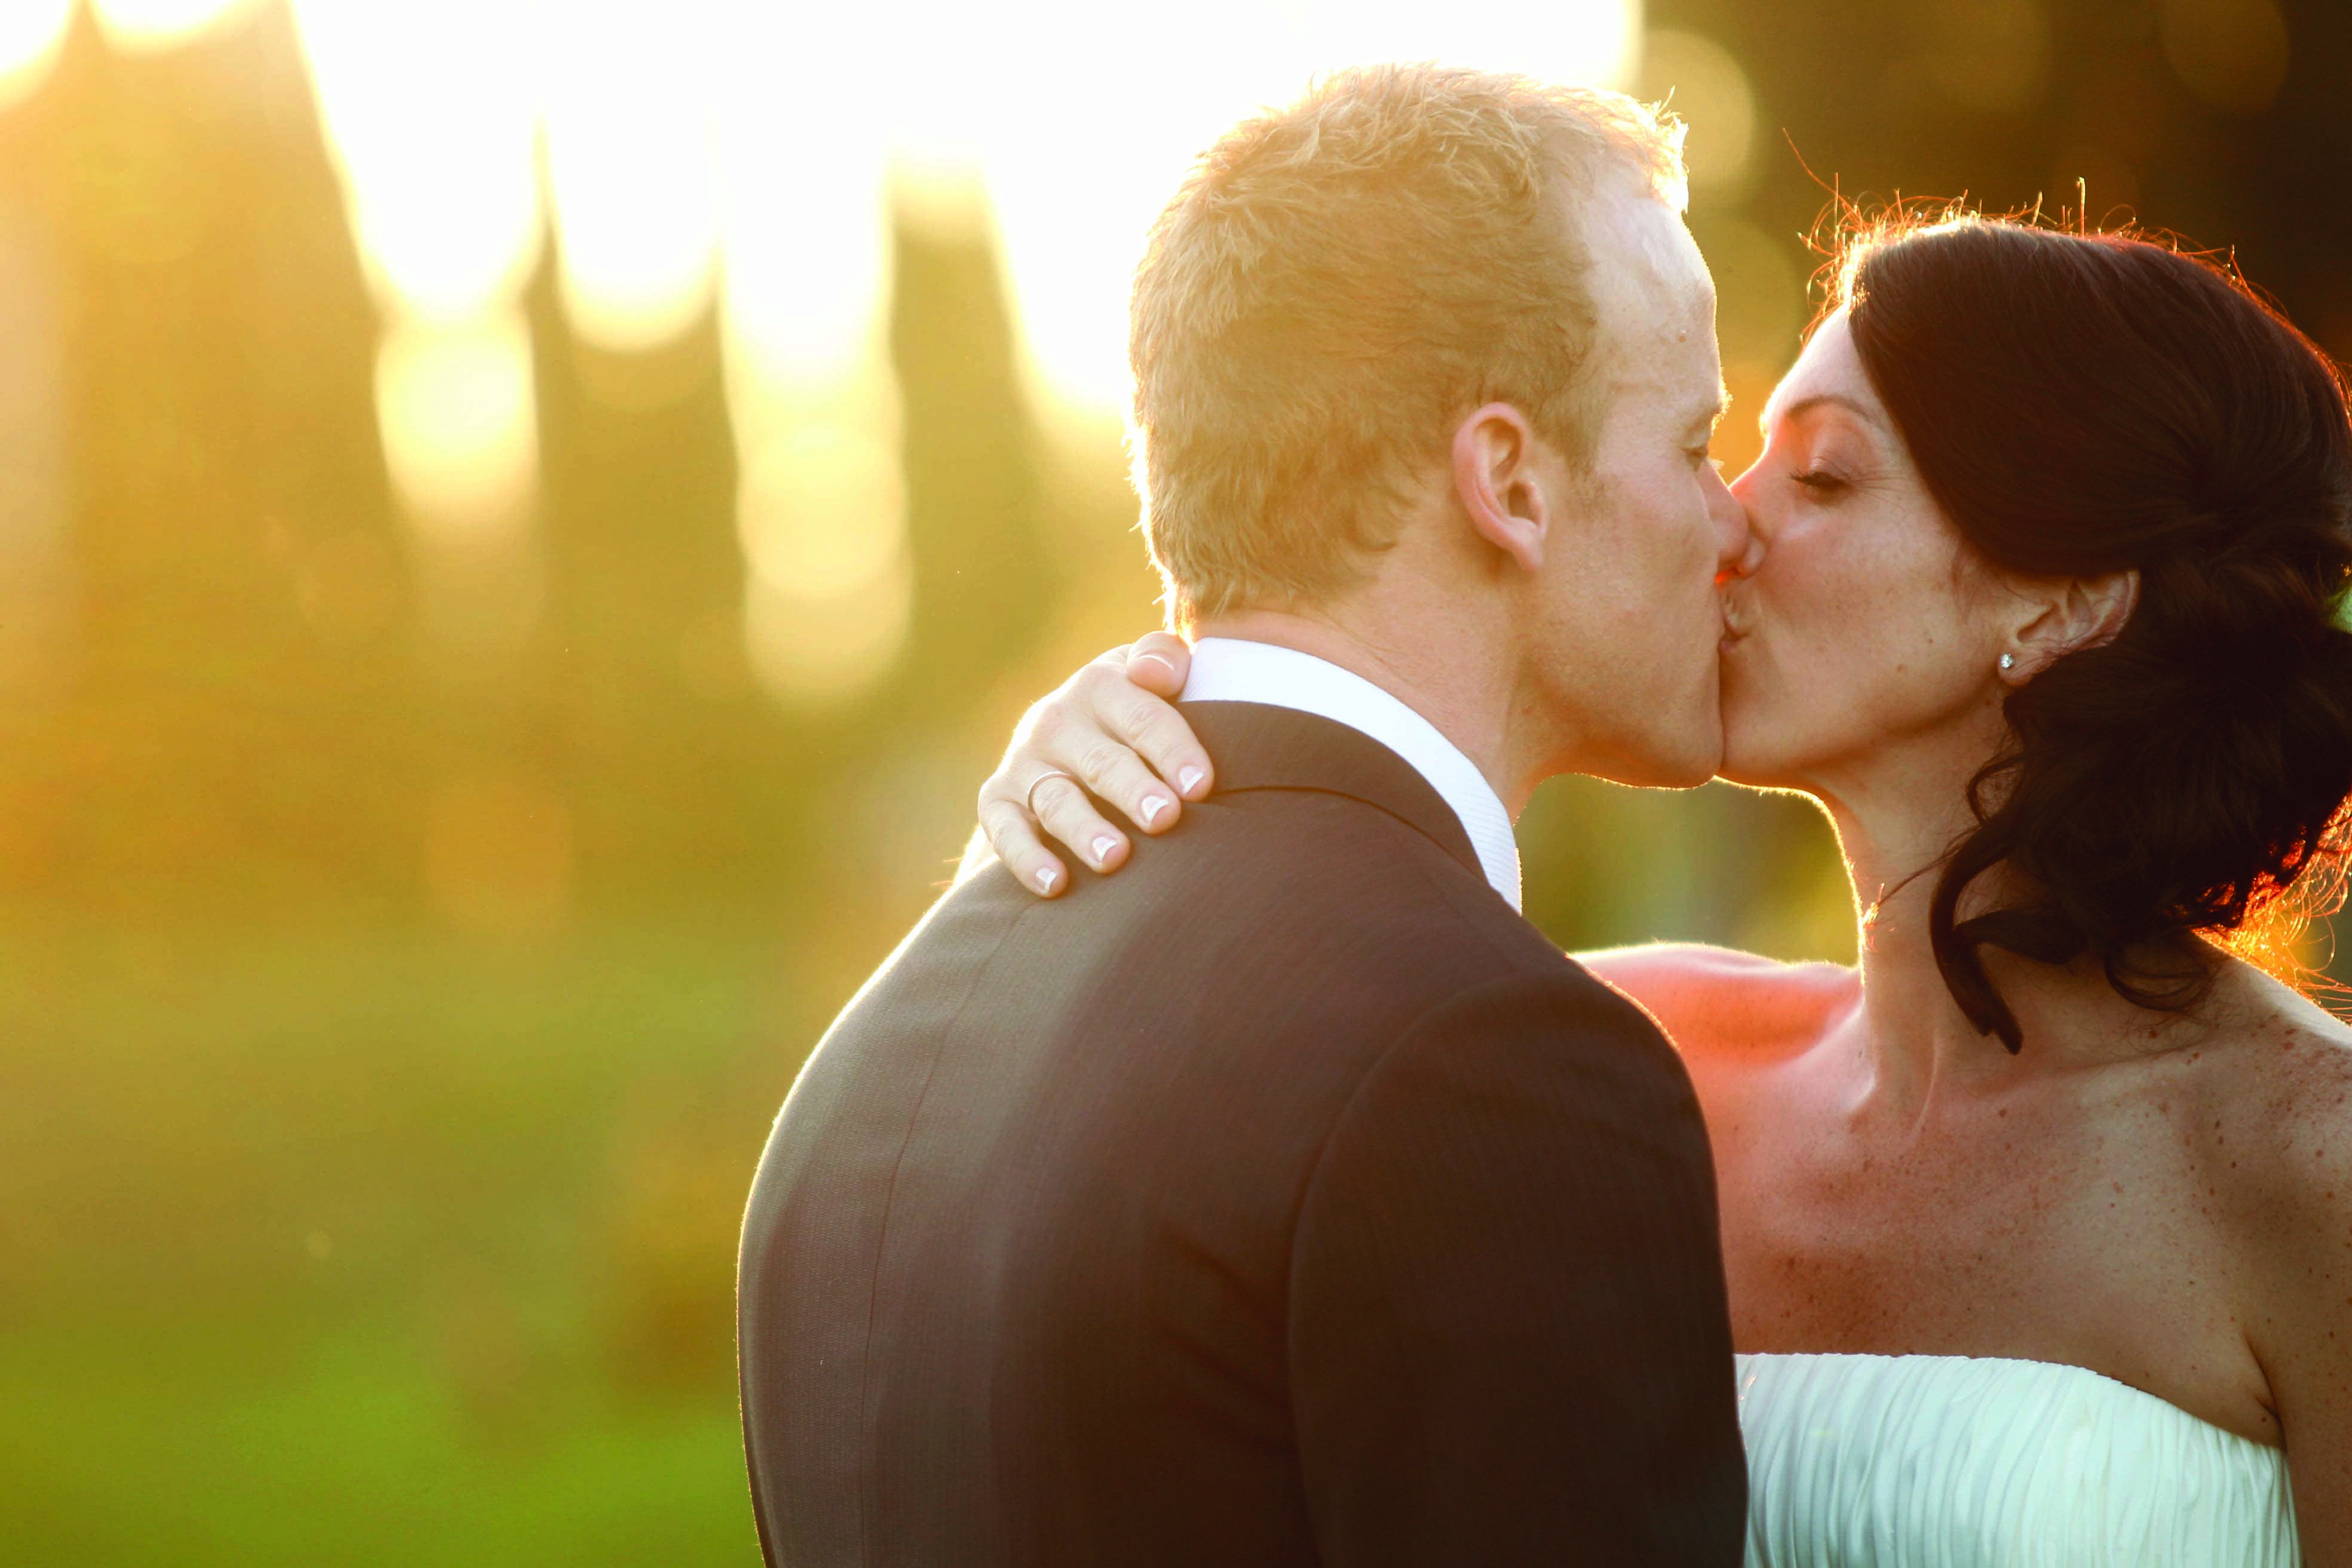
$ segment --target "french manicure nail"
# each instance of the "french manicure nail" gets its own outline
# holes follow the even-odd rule
[[[1143,826],[1150,828],[1169,808],[1171,803],[1164,798],[1155,795],[1144,797],[1139,805]]]
[[[1110,854],[1118,846],[1118,840],[1108,835],[1099,835],[1092,842],[1091,846],[1095,859],[1099,863],[1106,862]]]
[[[1177,780],[1181,790],[1188,795],[1197,789],[1205,777],[1204,771],[1200,768],[1188,766],[1180,771]]]
[[[1042,892],[1049,894],[1053,891],[1056,881],[1055,873],[1049,867],[1038,871],[1035,874],[1035,880]]]
[[[1136,656],[1133,662],[1139,664],[1145,663],[1151,663],[1159,665],[1171,675],[1174,674],[1174,667],[1171,662],[1158,654],[1148,653]]]

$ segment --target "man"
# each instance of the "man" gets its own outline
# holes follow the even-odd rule
[[[1706,455],[1720,398],[1707,275],[1681,225],[1675,141],[1626,99],[1433,67],[1349,71],[1220,140],[1160,218],[1136,283],[1132,348],[1149,535],[1179,622],[1199,637],[1185,715],[1219,760],[1216,789],[1119,876],[1062,887],[1034,838],[943,899],[821,1041],[778,1121],[746,1214],[739,1308],[746,1433],[763,1546],[772,1563],[1720,1563],[1739,1560],[1745,1493],[1708,1152],[1686,1078],[1647,1018],[1567,960],[1520,918],[1510,818],[1542,777],[1571,768],[1649,784],[1696,785],[1717,762],[1716,573],[1746,548],[1744,522]],[[1092,810],[1066,777],[1026,781],[1049,821]]]

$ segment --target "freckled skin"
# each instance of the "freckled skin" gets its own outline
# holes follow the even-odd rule
[[[2133,1007],[2091,962],[2053,968],[1988,949],[1987,968],[2023,1025],[2026,1048],[2015,1057],[1969,1026],[1943,986],[1927,938],[1927,868],[1965,827],[1966,780],[2005,741],[2004,689],[2079,642],[2098,590],[2007,580],[1970,555],[1927,492],[1833,316],[1774,395],[1764,456],[1733,487],[1748,510],[1758,557],[1727,593],[1724,705],[1727,778],[1811,795],[1833,820],[1864,916],[1858,967],[1783,964],[1714,948],[1661,946],[1585,956],[1587,965],[1649,1008],[1684,1052],[1707,1118],[1717,1162],[1735,1342],[1740,1351],[1993,1355],[2083,1365],[2144,1390],[2224,1429],[2286,1450],[2306,1564],[2352,1566],[2352,1030],[2267,974],[2219,954],[2214,986],[2194,1011],[2172,1016]]]
[[[1740,1350],[2005,1356],[2083,1365],[2156,1395],[2219,1427],[2288,1450],[2308,1563],[2347,1562],[2352,1417],[2352,1032],[2268,977],[2232,960],[2200,1014],[2137,1033],[2133,1050],[2093,1060],[2022,1057],[1932,1103],[1918,1120],[1877,1114],[1871,1101],[1858,974],[1832,965],[1786,966],[1711,948],[1657,946],[1588,956],[1588,964],[1656,1012],[1688,1061],[1714,1139],[1736,1346]]]
[[[2221,1189],[2232,1120],[2257,1123],[2278,1046],[2255,1038],[2051,1071],[2021,1060],[2011,1081],[1936,1104],[1923,1122],[1883,1124],[1849,1109],[1862,1094],[1854,974],[1755,964],[1715,984],[1738,993],[1733,1010],[1811,1009],[1810,1034],[1767,1050],[1693,1013],[1664,1020],[1688,1057],[1715,1134],[1737,1333],[1742,1349],[1997,1354],[2091,1365],[2252,1438],[2281,1441],[2266,1379],[2243,1342],[2243,1269],[2222,1261],[2238,1249]],[[1602,969],[1640,994],[1658,988],[1607,965]]]

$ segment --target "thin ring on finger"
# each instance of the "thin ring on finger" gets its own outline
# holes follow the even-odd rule
[[[1076,775],[1066,770],[1055,768],[1048,768],[1034,779],[1024,792],[1024,807],[1033,821],[1042,820],[1034,802],[1034,791],[1041,785],[1053,779],[1065,779],[1075,784],[1080,783]]]

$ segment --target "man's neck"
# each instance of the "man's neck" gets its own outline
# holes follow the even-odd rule
[[[1202,621],[1192,630],[1193,638],[1232,638],[1283,647],[1324,660],[1383,689],[1425,719],[1474,763],[1516,821],[1540,779],[1514,758],[1512,673],[1507,660],[1475,638],[1454,639],[1447,632],[1425,630],[1410,638],[1349,624],[1314,612],[1253,610]]]

